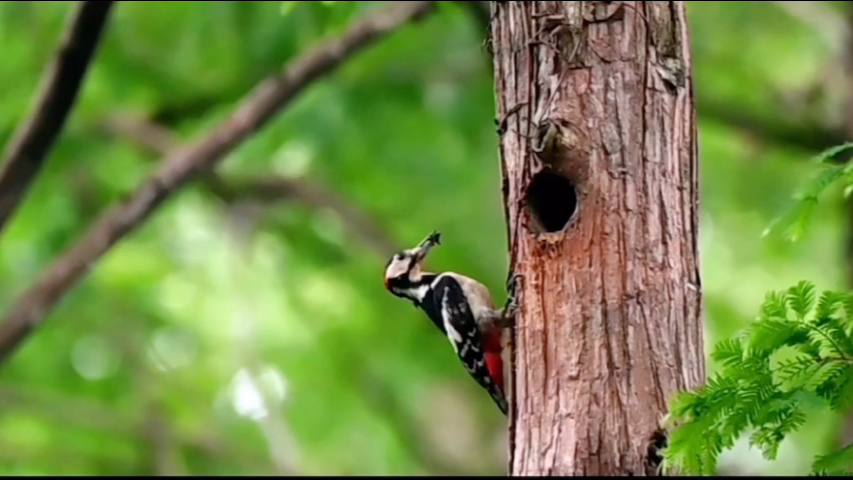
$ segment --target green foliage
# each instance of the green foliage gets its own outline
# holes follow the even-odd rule
[[[296,4],[301,2],[293,1],[282,1],[280,7],[282,16],[287,15],[296,7]],[[338,2],[334,1],[324,0],[317,3],[327,6],[331,6]]]
[[[292,199],[261,205],[246,258],[233,259],[229,222],[235,208],[197,184],[165,203],[144,226],[117,245],[66,298],[0,373],[0,473],[8,475],[307,474],[441,474],[437,456],[452,473],[505,473],[505,422],[447,352],[447,344],[415,309],[383,292],[380,276],[385,259],[354,233],[348,217]],[[225,179],[305,175],[375,222],[398,245],[420,240],[430,229],[441,229],[448,243],[429,264],[470,274],[499,292],[506,278],[506,241],[495,130],[494,82],[480,18],[458,2],[441,2],[432,15],[387,37],[305,91],[290,107],[226,159],[219,172]],[[0,239],[0,307],[8,306],[57,254],[72,245],[97,214],[123,198],[150,173],[160,158],[124,135],[104,135],[100,125],[116,115],[155,119],[184,141],[201,136],[255,84],[322,39],[336,35],[363,12],[382,7],[381,2],[240,2],[119,2],[76,106],[35,187]],[[712,343],[741,328],[757,297],[809,277],[838,286],[846,282],[845,235],[849,212],[823,197],[810,222],[812,234],[796,243],[759,235],[797,184],[815,168],[801,159],[815,148],[795,140],[846,116],[845,95],[826,94],[815,117],[781,100],[811,90],[836,59],[823,34],[779,7],[786,2],[687,2],[700,141],[702,279],[706,338]],[[0,2],[1,85],[0,138],[5,143],[33,100],[42,71],[50,61],[72,2]],[[816,411],[793,437],[805,440],[779,462],[758,467],[763,474],[804,470],[835,436],[836,417]],[[248,366],[268,394],[270,416],[260,421],[235,406]],[[735,456],[733,462],[753,466],[751,459]]]
[[[749,431],[749,445],[760,448],[765,459],[775,459],[781,442],[792,432],[802,427],[806,419],[804,404],[811,399],[820,399],[832,410],[843,413],[853,407],[853,302],[853,294],[826,290],[818,297],[813,283],[802,281],[785,291],[768,293],[761,307],[759,317],[737,337],[719,342],[711,356],[720,368],[703,387],[678,394],[670,404],[669,427],[677,427],[670,433],[668,448],[664,451],[665,468],[691,474],[714,474],[720,453]],[[818,457],[813,464],[813,473],[824,474],[853,473],[853,445],[839,451]]]
[[[822,169],[812,180],[804,185],[794,196],[794,200],[786,212],[779,217],[763,232],[763,237],[774,231],[779,232],[791,241],[796,241],[800,239],[810,224],[821,194],[840,183],[844,185],[844,198],[848,197],[853,191],[853,162],[838,164],[838,159],[853,149],[853,142],[848,142],[825,150],[811,160],[821,165]]]

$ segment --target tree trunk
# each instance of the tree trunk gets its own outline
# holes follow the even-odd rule
[[[505,200],[511,247],[511,268],[520,278],[520,309],[514,339],[514,375],[511,383],[510,470],[512,475],[653,475],[657,463],[650,445],[666,412],[666,402],[676,390],[698,386],[705,379],[698,258],[698,158],[687,26],[683,2],[570,2],[492,2],[492,37]]]

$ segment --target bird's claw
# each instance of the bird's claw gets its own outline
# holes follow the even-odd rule
[[[507,282],[507,286],[508,296],[506,305],[504,309],[504,315],[507,320],[513,321],[518,311],[519,306],[520,284],[522,279],[521,275],[513,274]]]

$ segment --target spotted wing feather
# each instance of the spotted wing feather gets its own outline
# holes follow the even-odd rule
[[[434,285],[434,298],[436,309],[441,316],[446,334],[457,355],[465,368],[478,384],[488,392],[501,411],[506,414],[508,409],[506,400],[503,392],[493,379],[486,364],[486,357],[483,348],[483,339],[477,327],[475,319],[467,302],[461,286],[452,276],[439,276]]]

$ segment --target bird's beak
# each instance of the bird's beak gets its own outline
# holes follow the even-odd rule
[[[432,248],[440,244],[440,232],[434,231],[418,245],[415,249],[415,253],[418,263],[422,262]]]

